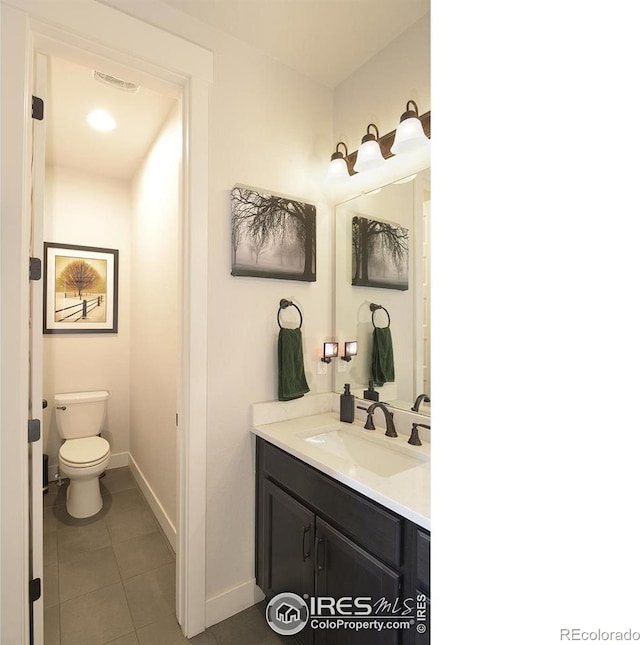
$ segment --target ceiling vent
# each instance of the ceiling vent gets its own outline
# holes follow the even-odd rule
[[[137,92],[140,88],[140,86],[135,84],[96,70],[93,70],[93,77],[95,80],[120,90],[133,93]]]

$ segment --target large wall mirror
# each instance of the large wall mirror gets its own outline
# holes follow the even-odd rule
[[[334,390],[342,393],[345,383],[350,383],[352,393],[361,398],[372,377],[374,327],[389,327],[393,351],[394,380],[375,386],[380,400],[398,408],[410,410],[419,394],[431,394],[430,371],[430,171],[426,169],[413,176],[336,205],[335,335],[340,344],[340,356],[344,355],[344,342],[358,341],[358,354],[350,360],[334,359]],[[420,413],[430,414],[430,405],[425,403],[420,406]],[[372,312],[371,303],[383,308]]]

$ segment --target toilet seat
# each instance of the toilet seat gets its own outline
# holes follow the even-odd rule
[[[96,465],[110,457],[110,447],[108,442],[103,438],[96,436],[73,439],[69,439],[62,444],[59,451],[59,457],[60,461],[72,467],[78,468],[89,467]]]

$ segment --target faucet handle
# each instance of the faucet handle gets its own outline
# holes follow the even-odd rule
[[[371,409],[367,407],[357,406],[357,408],[366,412],[367,412],[367,418],[363,428],[366,430],[375,430],[375,426],[373,422],[373,420],[372,413],[368,410]]]
[[[421,440],[420,440],[418,428],[421,427],[428,429],[430,429],[430,425],[419,423],[412,423],[412,427],[410,439],[409,438],[408,443],[412,445],[421,446],[422,444]]]

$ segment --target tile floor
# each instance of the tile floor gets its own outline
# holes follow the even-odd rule
[[[279,637],[268,626],[264,617],[265,602],[260,603],[208,629],[203,633],[189,640],[183,637],[175,617],[175,556],[129,470],[125,467],[109,470],[101,482],[104,505],[99,514],[83,521],[69,517],[65,507],[66,486],[59,488],[53,483],[44,497],[44,589],[45,645],[176,645],[193,643],[199,645],[277,645],[292,640]]]

